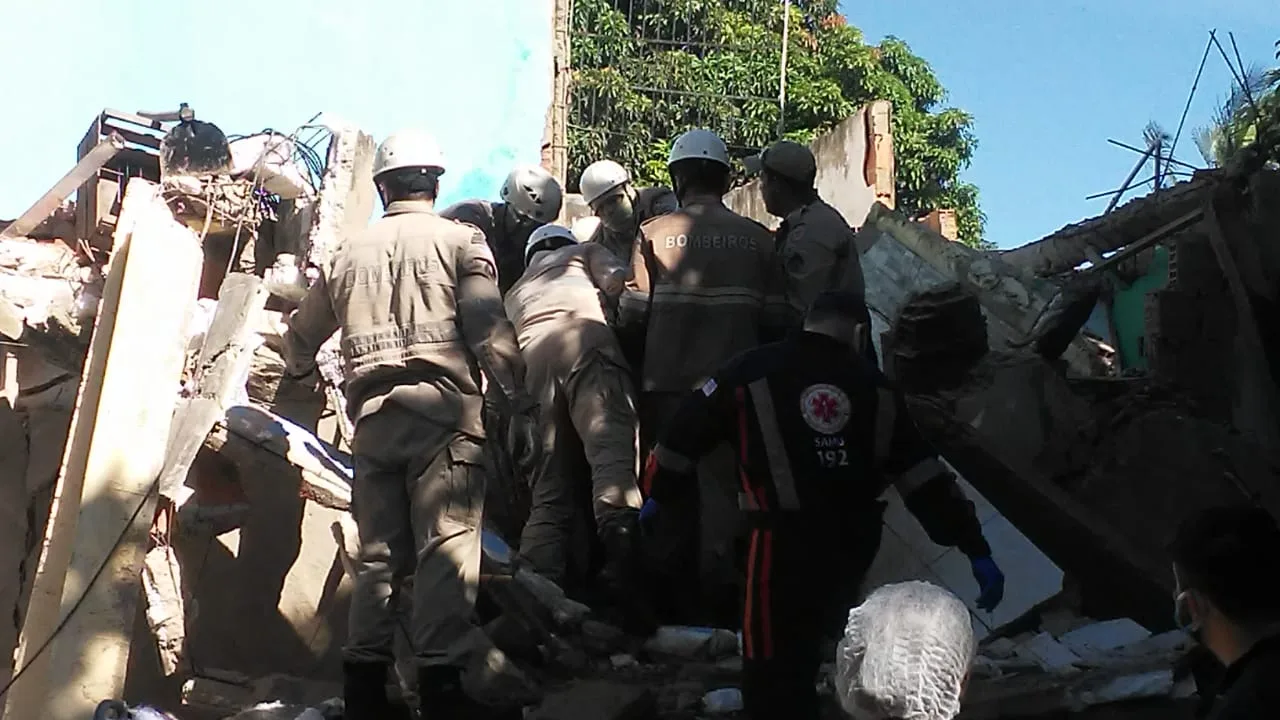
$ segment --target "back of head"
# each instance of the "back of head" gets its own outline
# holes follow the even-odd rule
[[[716,133],[706,129],[698,128],[686,132],[674,140],[668,159],[668,167],[677,196],[682,200],[688,193],[722,194],[728,190],[729,177],[732,166],[725,143]]]
[[[1190,516],[1181,523],[1170,548],[1170,554],[1178,572],[1180,589],[1202,592],[1225,616],[1242,625],[1269,625],[1280,621],[1280,530],[1275,519],[1264,509],[1252,506],[1233,506],[1207,509]]]
[[[563,193],[558,181],[546,170],[539,166],[519,166],[510,172],[500,191],[502,200],[521,215],[543,224],[554,221],[560,214],[563,203]]]
[[[962,690],[976,647],[968,609],[958,597],[946,590],[926,582],[913,581],[880,587],[860,605],[850,611],[846,629],[837,651],[836,693],[843,709],[857,720],[951,720],[959,713]]]
[[[384,203],[407,198],[435,199],[437,193],[439,176],[445,173],[444,157],[434,137],[427,132],[415,129],[405,129],[392,134],[377,148],[372,170],[373,179],[382,192]]]

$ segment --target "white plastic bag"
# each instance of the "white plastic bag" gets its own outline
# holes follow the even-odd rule
[[[913,581],[884,586],[876,590],[859,606],[850,611],[845,633],[837,649],[836,692],[843,709],[857,720],[951,720],[959,713],[961,689],[976,648],[968,609],[960,599],[947,590],[926,582]]]

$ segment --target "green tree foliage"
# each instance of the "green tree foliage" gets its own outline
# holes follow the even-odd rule
[[[575,189],[579,172],[594,159],[611,158],[628,166],[643,184],[667,183],[665,160],[670,141],[684,130],[701,125],[720,132],[737,158],[755,152],[776,138],[782,21],[780,0],[575,0],[572,27],[573,98],[570,113],[570,188]],[[955,208],[962,242],[982,246],[985,218],[979,208],[977,187],[957,179],[977,147],[970,114],[943,105],[946,94],[927,62],[913,54],[903,41],[890,37],[877,46],[865,44],[862,33],[836,12],[836,0],[793,0],[789,28],[785,137],[805,143],[874,99],[892,101],[898,208],[912,215],[938,208]]]
[[[1242,149],[1251,143],[1264,131],[1280,132],[1280,66],[1267,70],[1252,68],[1244,73],[1244,87],[1238,82],[1233,82],[1232,90],[1215,112],[1210,126],[1197,130],[1193,139],[1205,161],[1215,167],[1225,166]],[[1276,59],[1280,62],[1280,41],[1276,42]]]

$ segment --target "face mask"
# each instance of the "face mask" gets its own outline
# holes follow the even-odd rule
[[[618,231],[626,230],[631,224],[634,214],[630,199],[625,195],[620,195],[603,204],[597,213],[602,223],[611,230]]]

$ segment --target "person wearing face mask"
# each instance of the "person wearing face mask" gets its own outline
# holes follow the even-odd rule
[[[834,291],[817,296],[801,331],[784,340],[741,353],[684,400],[646,463],[644,482],[650,495],[640,515],[645,524],[684,504],[697,501],[691,477],[700,458],[720,443],[730,442],[738,456],[740,505],[751,527],[742,615],[745,708],[749,718],[815,720],[820,716],[815,684],[823,637],[837,637],[844,627],[844,616],[879,548],[885,503],[879,499],[891,484],[936,544],[957,548],[968,557],[980,589],[978,608],[992,610],[1003,598],[1004,576],[993,560],[973,505],[913,424],[901,394],[893,390],[884,375],[861,356],[862,326],[871,321],[864,301],[856,294]],[[841,557],[838,574],[829,568],[830,557]]]
[[[1280,717],[1280,528],[1266,509],[1250,506],[1206,509],[1182,522],[1169,549],[1175,578],[1175,617],[1177,624],[1205,647],[1226,667],[1210,716],[1211,720],[1258,720]]]
[[[630,263],[640,226],[649,219],[678,210],[678,202],[674,193],[666,187],[635,188],[629,173],[623,166],[611,160],[600,160],[590,165],[584,170],[579,183],[583,199],[592,210],[593,216],[582,219],[574,230],[581,242],[597,242],[605,246],[623,263]]]
[[[500,202],[473,200],[456,203],[439,213],[443,217],[478,227],[484,235],[498,263],[498,287],[504,295],[523,273],[525,247],[530,234],[539,227],[552,222],[560,215],[563,202],[562,190],[556,179],[540,166],[519,166],[510,172],[502,185]]]

